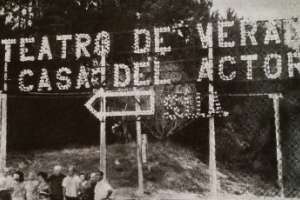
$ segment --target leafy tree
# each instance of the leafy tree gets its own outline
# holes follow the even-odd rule
[[[132,30],[137,27],[143,27],[151,30],[155,26],[164,26],[172,24],[180,24],[184,26],[178,29],[176,33],[172,33],[167,42],[174,44],[174,49],[179,49],[164,58],[169,60],[190,58],[192,56],[200,56],[193,48],[184,49],[187,46],[194,46],[198,36],[196,32],[190,28],[198,22],[207,20],[209,16],[209,8],[211,4],[204,0],[197,1],[187,0],[178,1],[172,0],[70,0],[54,0],[50,1],[44,0],[14,0],[9,2],[5,1],[0,2],[0,8],[2,8],[2,25],[1,34],[10,36],[17,35],[32,34],[36,35],[78,32],[82,32],[84,26],[84,32],[89,32],[94,33],[100,30],[107,30],[113,34],[113,43],[114,48],[108,62],[131,62],[135,57],[132,53],[122,54],[116,50],[132,51],[131,47],[133,38]],[[175,125],[170,121],[162,121],[161,115],[157,115],[157,120],[162,124],[157,124],[156,120],[149,121],[148,127],[154,127],[154,133],[159,138],[164,138],[175,133],[180,126],[187,122],[180,122]],[[162,94],[167,90],[173,92],[178,91],[178,86],[171,89],[168,86],[157,89],[158,94]],[[189,63],[180,65],[181,70],[184,70],[185,79],[189,78],[185,73],[191,73]],[[178,68],[177,63],[172,66],[167,66],[166,69]],[[11,23],[5,23],[5,20],[11,16]],[[11,5],[19,6],[19,9],[11,9]],[[23,16],[21,11],[23,8],[28,10]],[[157,98],[157,105],[160,106],[161,99]],[[186,88],[195,88],[192,84]],[[189,37],[187,42],[184,37]],[[162,107],[157,107],[158,111]]]

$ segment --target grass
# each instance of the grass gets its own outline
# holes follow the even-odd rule
[[[144,174],[146,191],[152,194],[159,193],[163,193],[167,191],[178,192],[186,194],[207,194],[209,191],[209,178],[208,167],[205,163],[198,159],[194,151],[172,143],[164,143],[158,142],[149,144],[148,153],[148,163],[144,167]],[[85,148],[69,148],[61,150],[42,150],[30,152],[10,152],[8,155],[8,165],[20,168],[26,172],[33,170],[36,171],[46,171],[50,173],[54,165],[59,164],[66,168],[69,165],[76,165],[80,172],[90,173],[99,167],[99,147],[87,147]],[[137,188],[137,182],[136,146],[133,142],[128,144],[120,144],[110,145],[107,150],[108,178],[114,188],[120,188],[120,190],[127,194],[133,190],[125,188]],[[220,193],[233,194],[247,194],[275,196],[278,191],[273,185],[265,183],[257,177],[251,176],[249,174],[233,172],[221,167],[219,174],[221,189]]]

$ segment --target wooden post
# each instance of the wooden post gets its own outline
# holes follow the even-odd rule
[[[3,91],[6,92],[7,92],[8,88],[7,82],[8,78],[8,62],[6,62],[5,61],[4,66],[3,81],[4,79],[3,87]]]
[[[106,148],[106,118],[107,117],[103,116],[100,121],[100,169],[104,174],[103,178],[105,181],[107,177],[106,162],[107,157]],[[105,93],[103,88],[100,88],[100,97],[99,95],[100,101],[100,107],[101,113],[105,113],[106,111],[106,99],[105,97],[101,97],[101,94]]]
[[[1,103],[1,129],[0,146],[0,169],[2,172],[6,166],[7,148],[7,94],[2,94],[4,93],[0,92],[1,96],[0,95]]]
[[[138,174],[138,193],[139,195],[143,195],[144,193],[144,184],[143,173],[142,156],[142,143],[141,126],[141,117],[139,116],[137,116],[136,121],[136,130],[137,138],[136,136],[137,150],[137,156]],[[136,104],[135,102],[136,111],[137,111],[141,110],[140,101],[140,97],[136,97]]]
[[[210,112],[209,121],[209,162],[210,182],[210,189],[211,195],[214,199],[217,195],[218,186],[217,171],[216,159],[216,155],[215,128],[215,122],[214,115],[215,111],[214,98],[214,89],[213,82],[212,84],[214,74],[213,73],[213,66],[214,68],[213,61],[213,44],[210,44],[208,50],[208,57],[210,68],[209,74],[211,72],[210,77],[211,77],[209,81],[208,91],[209,95],[209,114]]]
[[[104,180],[107,180],[107,156],[106,137],[106,117],[104,116],[102,117],[100,117],[100,169],[103,173],[104,174],[103,177]],[[100,98],[100,113],[105,113],[106,111],[106,98],[103,94],[105,93],[103,86],[103,84],[106,80],[105,79],[105,75],[106,59],[106,55],[104,54],[102,55],[101,56],[100,64],[101,76],[101,83],[100,94],[98,98]]]
[[[3,92],[7,92],[8,87],[7,83],[8,77],[8,62],[5,62],[4,64],[3,83],[3,91],[0,91],[1,107],[1,114],[0,125],[1,129],[0,142],[0,169],[3,173],[4,168],[6,167],[7,153],[7,98],[8,100],[7,96],[8,95]]]
[[[147,145],[148,143],[147,134],[142,134],[142,160],[143,164],[147,164]]]
[[[215,120],[213,114],[213,112],[209,119],[209,163],[210,179],[210,183],[211,195],[215,197],[217,194],[218,184],[217,175],[216,156],[216,149],[215,144],[216,146],[215,137]],[[213,108],[214,106],[214,100],[213,87],[211,83],[209,85],[209,109]],[[209,111],[214,111],[212,110],[211,110]]]
[[[274,114],[275,124],[276,142],[276,149],[277,167],[277,179],[280,190],[280,197],[284,198],[284,192],[283,175],[282,156],[281,140],[280,131],[280,98],[282,98],[282,95],[280,94],[274,94],[276,95],[271,95],[268,97],[272,98],[273,102]]]

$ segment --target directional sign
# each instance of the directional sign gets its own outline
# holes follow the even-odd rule
[[[153,90],[143,91],[104,91],[104,89],[100,89],[89,99],[85,105],[90,112],[96,116],[99,120],[103,119],[103,117],[111,117],[130,116],[145,116],[154,115],[155,105],[155,94]],[[134,111],[136,110],[130,111],[107,111],[103,112],[101,108],[97,110],[93,107],[94,103],[102,99],[105,99],[110,97],[140,97],[147,97],[149,98],[150,106],[148,109],[144,110]]]

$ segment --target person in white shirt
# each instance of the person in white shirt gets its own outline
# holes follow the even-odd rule
[[[24,173],[21,171],[16,171],[13,175],[14,180],[15,180],[13,187],[13,189],[11,195],[11,199],[14,200],[26,200],[26,191],[24,181]]]
[[[10,200],[11,198],[11,194],[10,196],[12,185],[13,180],[10,180],[11,183],[9,183],[8,177],[9,173],[9,169],[8,168],[5,168],[1,171],[0,176],[0,199],[3,200]]]
[[[36,172],[30,171],[28,175],[28,177],[26,181],[25,182],[26,196],[26,200],[38,200],[38,191],[39,181],[37,179],[37,175],[34,173]]]
[[[75,174],[75,168],[74,166],[70,166],[68,170],[68,175],[64,178],[62,183],[64,198],[64,200],[77,200],[79,199],[81,180],[79,176]]]
[[[103,179],[103,175],[104,175],[102,171],[100,171],[97,173],[98,179],[98,181],[95,187],[94,196],[94,200],[106,200],[110,199],[111,196],[113,192],[113,188],[111,186],[107,181]]]

